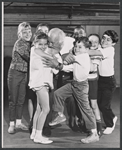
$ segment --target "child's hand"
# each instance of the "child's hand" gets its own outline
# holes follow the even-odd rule
[[[63,61],[64,66],[65,65],[67,65],[69,64],[65,61]]]
[[[73,55],[74,54],[69,53],[64,60],[64,62],[62,62],[66,65],[74,63],[75,59]]]
[[[65,59],[69,54],[70,53],[66,53],[60,56],[63,58],[61,59],[65,60]]]
[[[56,68],[59,63],[58,62],[56,57],[54,55],[52,60],[52,58],[49,58],[45,56],[43,56],[43,60],[42,58],[43,63],[45,66],[46,67]]]

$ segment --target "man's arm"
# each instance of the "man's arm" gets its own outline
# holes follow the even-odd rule
[[[43,60],[42,60],[44,65],[46,65],[48,67],[54,68],[58,70],[62,70],[63,68],[63,64],[59,63],[56,57],[54,56],[53,55],[53,59],[46,56],[43,56]],[[73,54],[68,54],[70,55],[66,56],[66,65],[73,63],[75,60],[74,56],[71,55]]]
[[[61,63],[59,63],[56,57],[50,58],[46,56],[41,56],[44,58],[42,60],[44,65],[48,67],[49,67],[61,70],[62,68]]]

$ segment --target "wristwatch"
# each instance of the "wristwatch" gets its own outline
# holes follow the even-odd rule
[[[63,64],[62,63],[58,63],[58,65],[56,67],[57,70],[61,71],[63,68]]]

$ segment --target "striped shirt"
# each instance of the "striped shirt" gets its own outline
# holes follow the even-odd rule
[[[91,67],[90,72],[88,78],[88,80],[96,80],[98,77],[98,67],[100,63],[100,62],[102,59],[102,57],[100,56],[92,56],[90,57],[91,61],[90,69]]]

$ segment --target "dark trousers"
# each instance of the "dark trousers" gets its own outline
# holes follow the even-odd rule
[[[99,108],[102,113],[104,121],[107,127],[112,127],[113,125],[113,119],[115,116],[111,108],[111,103],[113,94],[116,88],[116,81],[114,76],[108,77],[104,77],[100,76],[98,80],[98,104]]]
[[[22,119],[23,105],[25,101],[26,93],[27,76],[27,73],[23,72],[19,72],[19,71],[13,69],[9,69],[8,74],[8,81],[9,97],[9,117],[10,121],[15,121],[15,119]]]
[[[64,107],[63,109],[64,102],[67,98],[72,96],[73,95],[77,103],[79,109],[84,119],[86,127],[89,130],[94,129],[96,128],[96,124],[95,117],[91,108],[89,104],[88,96],[88,92],[89,86],[88,87],[88,82],[87,80],[82,82],[73,81],[60,88],[54,92],[54,110],[58,112],[63,112]]]

